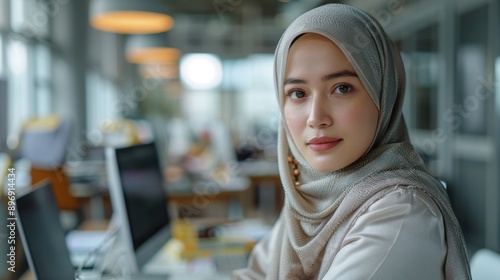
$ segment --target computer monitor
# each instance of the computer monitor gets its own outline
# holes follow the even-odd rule
[[[70,254],[65,241],[65,234],[59,219],[59,213],[50,182],[51,181],[45,180],[36,185],[26,193],[17,197],[16,202],[16,210],[19,221],[19,230],[24,248],[31,271],[36,279],[75,279],[75,270],[70,258]],[[15,224],[15,220],[7,222]]]
[[[143,144],[125,147],[107,147],[106,152],[106,159],[110,193],[113,211],[112,221],[119,227],[117,244],[122,247],[130,263],[129,267],[132,273],[140,273],[143,267],[163,246],[171,238],[170,225],[170,218],[168,213],[167,194],[156,147],[154,143]]]

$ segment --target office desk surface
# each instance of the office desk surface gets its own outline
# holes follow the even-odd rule
[[[251,181],[245,177],[239,178],[232,178],[223,184],[215,182],[201,182],[193,183],[187,188],[176,188],[176,186],[171,184],[167,190],[166,196],[173,208],[180,206],[195,209],[204,208],[209,204],[213,202],[224,203],[238,212],[237,218],[242,218],[247,212],[249,207],[248,194],[249,194]],[[87,218],[94,219],[104,219],[109,217],[111,210],[109,191],[106,187],[100,185],[86,184],[72,184],[70,190],[72,195],[81,201],[85,213],[87,213]],[[176,213],[170,213],[176,216]]]

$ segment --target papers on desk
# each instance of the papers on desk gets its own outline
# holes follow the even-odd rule
[[[96,248],[101,244],[102,244],[106,236],[107,232],[105,231],[95,231],[79,230],[75,230],[69,232],[66,237],[66,241],[68,248],[70,252],[89,252]]]
[[[102,246],[106,237],[107,233],[106,231],[91,231],[75,230],[69,232],[66,237],[66,242],[68,249],[70,253],[71,260],[74,266],[77,267],[83,262],[87,259],[89,253],[100,246]],[[95,254],[92,258],[87,261],[88,262],[84,267],[92,267],[95,263],[98,258]]]
[[[188,268],[189,271],[203,270],[208,270],[207,263],[211,264],[216,272],[229,271],[245,267],[247,264],[249,254],[256,242],[269,233],[272,227],[259,219],[249,219],[235,222],[221,223],[203,227],[203,231],[212,233],[203,237],[197,235],[200,231],[200,225],[196,225],[185,221],[175,221],[172,226],[173,232],[173,238],[166,247],[168,256],[172,259],[181,261],[190,264]]]
[[[257,242],[271,231],[272,226],[259,219],[248,219],[236,222],[227,223],[217,226],[213,229],[216,237],[229,238],[240,238],[252,240]]]

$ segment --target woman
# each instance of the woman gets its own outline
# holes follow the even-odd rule
[[[284,33],[278,45],[275,56],[275,79],[277,96],[284,120],[280,126],[278,160],[286,199],[283,210],[270,235],[257,244],[251,255],[248,268],[237,271],[232,275],[237,279],[470,279],[469,263],[462,234],[442,185],[426,172],[421,159],[410,144],[402,112],[404,85],[404,70],[400,56],[379,24],[370,16],[356,8],[339,4],[329,4],[312,10],[297,18]]]

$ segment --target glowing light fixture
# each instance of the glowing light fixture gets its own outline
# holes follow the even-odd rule
[[[174,63],[179,60],[180,55],[180,51],[175,48],[161,47],[152,48],[136,49],[128,51],[126,55],[129,62],[138,64],[147,63],[161,63],[163,64]]]
[[[216,56],[211,54],[189,54],[182,57],[180,64],[180,77],[182,82],[188,87],[195,90],[209,90],[218,87],[222,80],[222,67],[220,59]]]
[[[160,33],[158,34],[152,34],[130,35],[126,38],[125,49],[125,53],[127,61],[135,64],[139,64],[139,74],[144,78],[175,79],[178,77],[178,62],[182,52],[179,49],[169,46],[170,41],[166,33]]]
[[[176,64],[180,57],[181,53],[179,49],[168,46],[168,37],[163,33],[161,34],[135,35],[131,35],[127,38],[125,47],[126,51],[126,58],[128,62],[138,64],[148,64],[152,63],[159,64]]]
[[[93,28],[104,31],[109,32],[125,34],[143,34],[164,32],[172,28],[174,24],[174,20],[168,13],[169,11],[167,1],[157,0],[93,0],[90,4],[90,23]]]
[[[178,78],[178,69],[177,64],[141,64],[139,67],[139,73],[142,78],[149,79],[161,79],[172,80]]]

